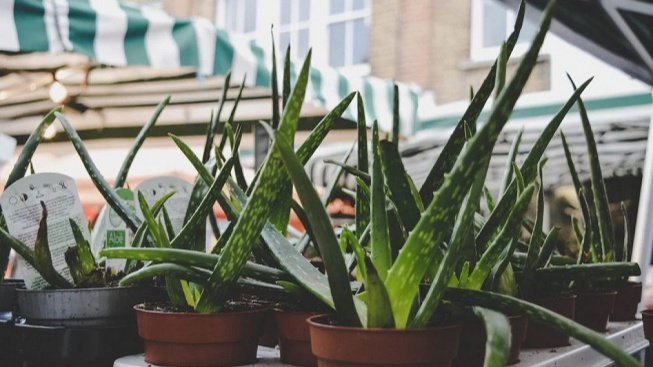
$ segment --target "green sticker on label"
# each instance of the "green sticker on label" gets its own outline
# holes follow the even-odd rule
[[[125,230],[107,230],[106,235],[106,243],[105,248],[111,248],[126,247],[126,235]]]

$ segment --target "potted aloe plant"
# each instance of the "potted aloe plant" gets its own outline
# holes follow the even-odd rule
[[[282,250],[294,252],[294,256],[302,256],[288,241],[279,229],[273,225],[273,209],[281,206],[290,198],[291,188],[290,180],[285,172],[276,142],[272,147],[262,167],[249,187],[238,181],[227,180],[233,160],[223,162],[220,152],[216,155],[214,163],[222,168],[215,181],[209,170],[180,139],[174,140],[190,160],[199,173],[198,182],[211,183],[212,189],[199,206],[210,208],[216,200],[231,220],[228,227],[221,235],[211,255],[194,250],[174,249],[175,245],[183,241],[182,231],[170,239],[163,223],[158,223],[149,215],[147,205],[142,206],[148,228],[155,238],[155,243],[165,245],[169,242],[172,248],[138,249],[104,249],[99,254],[108,258],[116,257],[157,262],[145,267],[124,278],[120,284],[126,284],[159,275],[190,281],[183,296],[192,309],[183,309],[190,312],[154,312],[138,307],[139,320],[145,312],[148,318],[159,317],[163,320],[171,318],[224,318],[235,312],[227,312],[235,284],[244,282],[261,271],[261,265],[248,273],[247,260],[253,251],[261,251],[256,242],[271,242],[270,236],[275,236],[274,241],[288,246]],[[226,354],[216,355],[220,349],[214,345],[206,347],[214,354],[205,361],[196,360],[196,349],[188,350],[178,357],[161,355],[154,358],[151,351],[168,352],[172,349],[156,342],[162,337],[158,333],[140,332],[145,339],[146,361],[150,363],[174,365],[229,365],[251,363],[256,359],[256,339],[259,330],[253,323],[249,327],[239,327],[252,330],[255,337],[249,336],[246,356],[238,359],[231,359],[231,346],[226,346]],[[277,132],[291,140],[296,130],[301,106],[308,81],[310,58],[309,53],[281,117]],[[305,160],[309,158],[336,120],[344,111],[354,96],[353,92],[324,118],[312,132],[299,149]],[[218,189],[225,181],[229,181],[233,198],[228,198]],[[277,278],[268,277],[267,281],[283,280],[285,272],[276,269]],[[212,335],[207,328],[198,333],[191,328],[188,333]],[[288,218],[278,220],[279,226],[286,226]],[[168,321],[157,321],[157,326],[164,326]],[[237,143],[232,155],[237,156]],[[259,320],[262,314],[258,311],[256,316]],[[279,261],[280,257],[270,252]],[[311,266],[311,271],[319,272]],[[209,267],[208,271],[199,269]],[[303,262],[309,265],[302,257]]]
[[[550,4],[540,32],[516,75],[499,96],[488,123],[471,138],[428,205],[420,215],[395,258],[392,253],[386,222],[386,200],[380,159],[373,159],[370,193],[371,215],[369,246],[363,247],[358,239],[344,229],[341,238],[353,248],[359,273],[363,274],[364,292],[352,296],[349,272],[331,223],[315,191],[302,168],[302,156],[293,154],[290,142],[280,133],[275,133],[275,139],[308,217],[329,277],[316,273],[301,272],[305,268],[288,260],[282,263],[299,284],[330,305],[335,305],[336,317],[322,316],[310,320],[312,348],[319,362],[334,365],[353,363],[368,365],[393,361],[402,365],[439,362],[443,365],[449,364],[454,355],[432,356],[433,338],[424,344],[428,355],[425,360],[416,361],[417,350],[428,334],[437,333],[435,328],[427,328],[443,298],[469,306],[484,319],[488,332],[486,363],[505,364],[510,343],[507,320],[500,313],[483,309],[489,308],[522,314],[542,322],[548,322],[594,347],[623,365],[639,365],[634,360],[596,334],[568,319],[529,303],[509,296],[473,289],[478,286],[446,289],[452,278],[462,251],[466,231],[460,229],[471,227],[476,205],[482,192],[485,166],[495,140],[507,118],[533,64],[547,28],[551,9]],[[523,211],[533,192],[533,185],[524,185],[515,205],[511,205],[504,224],[496,228],[498,233],[472,272],[473,284],[484,284],[502,250],[499,244],[514,235],[515,222],[520,224]],[[408,180],[403,186],[407,193],[401,196],[390,188],[392,203],[396,206],[412,203],[420,207]],[[449,337],[441,342],[447,349],[456,349],[457,326],[446,326]],[[418,298],[419,285],[426,274],[434,274],[427,295]],[[410,349],[413,354],[405,360],[397,360],[399,349]],[[373,155],[379,157],[380,147],[391,143],[378,143],[374,132]],[[347,332],[354,332],[358,340],[342,341]],[[449,230],[451,235],[445,249],[442,241]],[[402,175],[397,174],[392,178],[403,182]],[[409,335],[415,332],[421,336],[414,339]],[[572,103],[578,96],[579,89],[571,99]],[[409,218],[402,214],[401,220]]]
[[[59,113],[62,109],[58,108],[48,114],[27,141],[11,174],[3,198],[5,209],[0,230],[0,244],[3,251],[3,274],[9,259],[8,251],[13,248],[29,267],[36,270],[27,286],[46,289],[19,289],[17,293],[16,315],[20,317],[17,323],[10,328],[14,333],[14,339],[24,341],[20,347],[22,354],[18,358],[33,363],[67,364],[72,363],[90,363],[108,366],[116,357],[137,352],[143,348],[137,337],[131,306],[142,301],[160,298],[160,292],[152,287],[115,288],[115,277],[102,269],[90,251],[88,231],[72,179],[64,175],[52,173],[36,174],[23,178],[33,154],[41,140],[42,132],[59,116],[66,132],[82,158],[85,165],[92,166],[95,181],[101,179],[105,193],[112,190],[99,175],[76,132]],[[30,235],[20,232],[20,239],[8,232],[10,220],[25,226],[35,220],[38,227],[34,247],[27,246],[23,241]],[[144,128],[129,153],[120,173],[126,176],[132,158],[168,100],[164,100]],[[26,208],[29,200],[31,216],[16,212],[12,207],[19,191],[24,194],[18,196]],[[110,205],[120,208],[121,203],[117,196],[108,196]],[[131,215],[129,224],[135,225],[139,219]],[[105,343],[107,347],[101,348],[92,343]]]

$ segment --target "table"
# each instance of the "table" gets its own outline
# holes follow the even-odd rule
[[[588,366],[603,367],[613,365],[611,361],[587,345],[571,338],[571,346],[563,347],[539,349],[525,349],[521,351],[519,363],[512,366],[521,367],[567,367]],[[605,333],[606,338],[630,354],[634,355],[640,354],[648,347],[649,343],[644,337],[641,321],[633,321],[629,322],[610,322],[609,331]],[[258,347],[258,363],[248,366],[263,367],[285,367],[290,365],[279,363],[279,349],[265,347]],[[113,367],[158,367],[144,362],[144,356],[140,354],[121,358],[116,360]]]

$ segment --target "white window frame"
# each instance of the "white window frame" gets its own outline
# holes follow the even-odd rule
[[[372,1],[366,0],[366,5],[363,10],[351,11],[335,15],[329,15],[329,0],[310,0],[309,31],[309,47],[313,47],[312,65],[319,67],[328,67],[328,25],[333,22],[356,19],[362,17],[370,24],[372,11]],[[286,50],[280,50],[280,31],[289,29],[294,32],[299,29],[298,25],[292,23],[293,17],[289,25],[281,25],[280,9],[282,0],[257,0],[256,23],[256,31],[244,35],[247,39],[256,41],[264,49],[270,49],[270,26],[274,24],[275,43],[277,47],[277,60],[281,61]],[[369,75],[371,70],[369,63],[354,65],[350,65],[338,68],[338,71],[347,76],[362,76]],[[216,0],[215,24],[219,27],[226,29],[226,0]],[[300,60],[306,55],[293,55],[293,57],[298,56]],[[294,45],[291,36],[291,47]],[[347,40],[348,43],[354,40]]]
[[[483,2],[492,2],[498,6],[503,7],[501,4],[493,0],[472,0],[471,25],[470,33],[471,37],[470,44],[470,60],[475,61],[489,61],[497,58],[500,51],[500,46],[493,46],[491,47],[483,46],[483,23],[484,19],[483,14]],[[516,44],[510,58],[517,58],[522,56],[528,49],[531,40],[522,40]],[[506,40],[514,28],[514,23],[516,19],[516,13],[512,10],[506,8],[507,15],[506,20]],[[525,18],[524,22],[529,21]]]

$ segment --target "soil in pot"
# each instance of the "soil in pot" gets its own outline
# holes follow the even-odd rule
[[[610,317],[610,321],[632,321],[636,319],[638,305],[641,300],[642,288],[642,282],[629,282],[615,288],[617,293],[615,301],[613,313]]]
[[[459,367],[470,367],[483,366],[485,354],[486,332],[481,322],[476,319],[470,319],[463,322],[458,353],[452,365]],[[519,362],[519,356],[522,343],[526,336],[529,321],[526,317],[520,316],[512,316],[508,318],[511,326],[511,347],[508,364],[514,364]]]
[[[616,291],[598,291],[589,293],[579,293],[576,300],[575,321],[595,331],[602,332],[607,331],[609,318],[614,308]]]
[[[339,326],[328,316],[323,315],[310,318],[308,322],[311,339],[312,350],[318,360],[318,366],[322,367],[369,366],[401,366],[405,367],[430,366],[450,366],[457,353],[461,326],[457,325],[418,329],[368,329],[352,327]]]
[[[139,335],[144,339],[145,361],[152,364],[178,367],[191,366],[198,367],[237,366],[255,363],[257,356],[258,339],[261,334],[266,308],[240,311],[227,310],[216,314],[202,314],[187,312],[176,312],[158,309],[149,305],[138,305],[133,308],[137,311],[137,318]]]
[[[311,317],[324,313],[323,312],[303,311],[294,311],[276,310],[275,315],[279,337],[280,359],[282,363],[298,366],[309,367],[313,367],[317,366],[317,358],[312,354],[311,347],[309,328],[307,320]]]
[[[525,341],[522,344],[522,348],[548,348],[565,346],[570,345],[570,338],[568,334],[561,332],[542,324],[532,321],[528,325]],[[548,309],[570,319],[574,320],[576,295],[565,295],[560,297],[529,300],[533,303]]]

